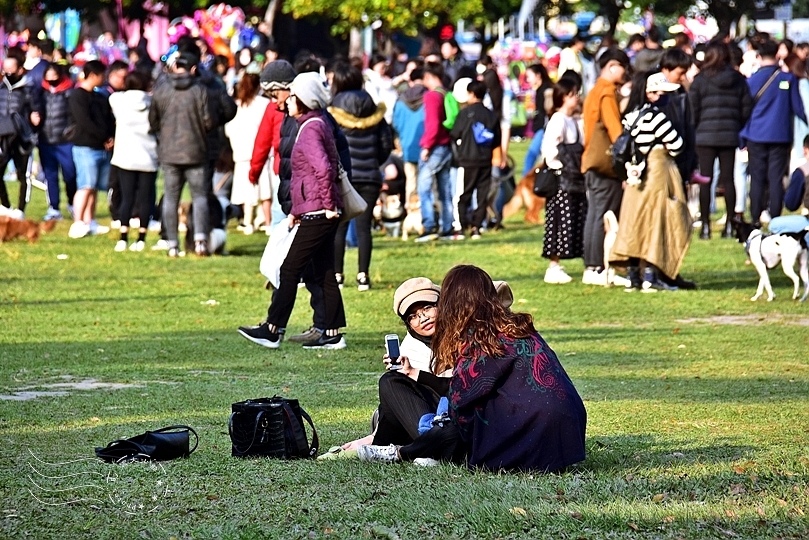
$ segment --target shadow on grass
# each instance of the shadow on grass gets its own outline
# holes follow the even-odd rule
[[[84,297],[66,299],[62,298],[51,300],[17,301],[0,302],[0,306],[4,305],[29,306],[39,306],[56,305],[60,306],[66,304],[120,303],[138,301],[148,301],[165,302],[168,298],[164,295],[148,295],[144,296],[131,296],[121,297],[109,296],[92,298]],[[197,294],[172,294],[171,299],[187,298],[199,296]]]

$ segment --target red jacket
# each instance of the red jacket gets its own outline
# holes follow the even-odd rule
[[[443,127],[442,122],[446,119],[446,115],[444,111],[444,95],[437,91],[434,90],[425,92],[423,99],[424,105],[424,132],[419,143],[421,148],[431,150],[438,146],[446,146],[450,144],[450,136],[448,131]]]
[[[285,114],[279,110],[275,102],[271,102],[267,107],[261,121],[254,145],[249,174],[250,183],[257,184],[262,171],[268,158],[271,149],[274,150],[276,158],[273,164],[273,168],[276,175],[279,173],[280,163],[279,151],[281,126],[284,120]]]

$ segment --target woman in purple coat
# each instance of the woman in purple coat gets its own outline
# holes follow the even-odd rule
[[[445,277],[439,302],[435,334],[431,344],[434,355],[432,369],[436,373],[453,368],[449,392],[449,422],[435,425],[407,446],[367,446],[357,448],[360,459],[367,461],[404,461],[425,458],[456,461],[464,458],[470,467],[491,470],[530,470],[542,472],[558,471],[585,459],[586,410],[580,397],[554,352],[536,330],[529,314],[512,312],[503,307],[488,273],[473,266],[456,266]]]
[[[346,344],[340,329],[346,325],[344,308],[340,291],[334,277],[334,241],[343,206],[337,183],[338,167],[338,155],[332,127],[323,113],[331,98],[325,79],[318,74],[310,72],[298,75],[291,84],[287,106],[289,113],[299,123],[298,134],[292,153],[292,175],[290,187],[292,206],[289,216],[289,228],[299,227],[280,270],[280,282],[268,311],[267,320],[255,327],[239,327],[239,333],[249,340],[268,348],[278,348],[295,302],[297,287],[304,270],[311,264],[312,281],[323,290],[325,309],[325,330],[319,338],[302,345],[309,349],[343,349]]]

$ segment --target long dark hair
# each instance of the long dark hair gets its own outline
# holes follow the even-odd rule
[[[344,91],[357,90],[362,90],[364,81],[362,73],[358,68],[348,63],[336,63],[333,68],[333,75],[331,88],[333,97]]]
[[[502,109],[504,92],[498,74],[492,69],[487,69],[482,75],[482,81],[485,85],[488,93],[492,102],[493,109],[498,119],[502,117],[503,111]]]
[[[562,107],[565,97],[573,93],[577,93],[580,88],[574,79],[570,78],[566,78],[562,77],[553,87],[553,109],[551,114],[555,113]]]
[[[501,356],[505,349],[501,339],[501,334],[511,338],[525,338],[535,332],[531,315],[523,313],[514,313],[504,307],[498,296],[491,278],[486,272],[476,266],[466,265],[459,265],[449,271],[443,281],[438,307],[435,331],[431,346],[434,356],[432,367],[433,372],[438,374],[454,367],[459,355],[463,352],[491,357]]]
[[[721,42],[713,42],[708,44],[704,52],[704,58],[700,67],[700,72],[713,75],[731,66],[730,54],[727,45]]]
[[[632,79],[632,86],[629,98],[623,116],[625,117],[634,110],[642,108],[647,102],[646,91],[646,81],[649,75],[655,71],[647,71],[645,72],[639,72],[634,75]]]

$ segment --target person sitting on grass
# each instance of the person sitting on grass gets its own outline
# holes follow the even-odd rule
[[[432,372],[438,374],[453,369],[448,392],[449,421],[434,420],[431,428],[407,445],[362,445],[357,448],[358,457],[364,461],[389,463],[427,458],[445,461],[466,462],[469,467],[493,470],[528,470],[551,472],[562,470],[585,459],[586,410],[580,397],[554,352],[536,330],[529,314],[512,312],[504,307],[488,274],[477,266],[454,266],[443,281],[434,338],[431,343],[433,353]]]

